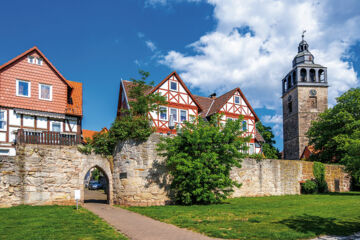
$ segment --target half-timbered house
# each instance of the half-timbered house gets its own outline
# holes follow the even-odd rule
[[[22,140],[31,141],[28,143],[48,143],[55,144],[64,143],[68,144],[75,141],[79,142],[81,133],[82,111],[82,83],[66,80],[37,47],[34,47],[0,66],[0,155],[15,155],[15,150],[14,145],[20,131],[23,135]]]
[[[261,144],[264,140],[257,130],[255,124],[259,119],[248,101],[240,89],[236,88],[228,92],[217,98],[215,93],[208,97],[198,96],[192,94],[178,74],[174,71],[153,88],[149,87],[149,90],[146,94],[157,92],[166,97],[168,105],[160,106],[160,112],[151,112],[149,115],[157,132],[162,133],[170,133],[175,134],[178,127],[181,128],[183,121],[190,121],[199,115],[207,120],[213,115],[217,113],[222,114],[221,123],[243,116],[243,122],[242,126],[246,136],[251,136],[249,147],[249,153],[261,153]],[[117,116],[121,116],[122,109],[130,109],[129,101],[132,100],[128,98],[130,90],[133,85],[131,81],[121,80]],[[174,122],[174,128],[170,128],[169,123],[171,117]]]

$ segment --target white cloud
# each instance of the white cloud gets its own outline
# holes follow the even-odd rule
[[[281,115],[277,114],[272,116],[270,115],[266,115],[262,117],[262,121],[265,123],[269,123],[278,124],[282,123],[283,119]]]
[[[144,38],[145,34],[141,32],[138,32],[137,34],[138,38],[141,38],[139,39]]]
[[[342,1],[332,0],[312,1],[288,0],[284,1],[274,0],[208,0],[207,2],[214,6],[214,17],[218,22],[215,30],[202,36],[199,40],[188,45],[194,52],[189,54],[171,50],[160,59],[161,63],[179,71],[184,81],[194,88],[198,88],[205,94],[215,91],[221,93],[238,86],[243,90],[253,107],[264,107],[281,112],[281,79],[291,70],[293,57],[297,54],[297,46],[301,39],[301,33],[303,29],[307,30],[305,38],[310,46],[310,50],[315,57],[315,62],[328,67],[329,95],[329,102],[333,105],[337,96],[351,87],[356,86],[358,82],[353,66],[342,59],[347,56],[348,49],[360,39],[360,29],[356,26],[360,19],[360,1],[352,0]],[[250,28],[251,32],[245,34],[240,29]],[[164,4],[168,1],[163,0]]]
[[[146,46],[152,51],[154,52],[157,48],[155,44],[150,40],[146,40],[148,41],[145,41]]]

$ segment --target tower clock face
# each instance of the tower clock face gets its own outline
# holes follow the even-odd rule
[[[311,96],[316,96],[317,92],[315,89],[311,89],[309,92]]]

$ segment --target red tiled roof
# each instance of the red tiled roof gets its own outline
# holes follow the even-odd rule
[[[86,144],[87,142],[86,138],[87,140],[88,138],[92,140],[94,135],[98,133],[97,131],[82,129],[82,132],[83,140]]]
[[[262,136],[256,128],[255,129],[255,140],[258,142],[265,142],[265,141]]]
[[[207,115],[209,116],[213,114],[218,113],[223,106],[227,103],[231,96],[233,96],[236,90],[237,89],[234,89],[224,94],[217,98],[216,99],[214,103],[209,111]]]
[[[72,101],[68,102],[67,104],[66,113],[69,114],[73,115],[82,116],[82,83],[66,80],[67,84],[71,87],[70,97]]]
[[[36,51],[50,67],[60,78],[65,84],[69,86],[69,85],[66,80],[61,74],[55,67],[46,57],[35,45],[34,47],[33,47],[26,51],[16,57],[12,59],[6,63],[0,66],[0,71],[8,67],[19,60],[27,55],[32,52]]]
[[[193,95],[194,97],[202,107],[203,110],[202,110],[200,114],[202,117],[206,117],[208,112],[208,111],[214,102],[215,100],[208,97],[199,96],[197,95]]]

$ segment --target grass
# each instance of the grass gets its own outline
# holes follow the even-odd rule
[[[66,240],[75,239],[79,240],[106,239],[114,239],[125,240],[126,238],[97,216],[85,209],[81,208],[77,211],[73,206],[16,206],[18,207],[4,208],[0,209],[0,239],[14,240],[20,239],[39,240],[62,239]]]
[[[240,198],[229,199],[222,204],[212,205],[177,206],[131,207],[127,207],[126,209],[145,215],[158,220],[202,233],[212,237],[231,239],[304,239],[324,235],[349,235],[360,230],[360,193],[352,193],[313,195],[278,196],[266,197]]]

